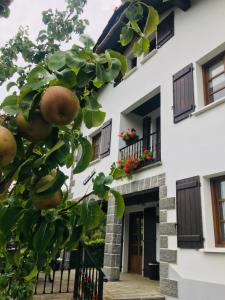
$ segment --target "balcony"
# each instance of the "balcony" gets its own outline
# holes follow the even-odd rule
[[[156,132],[150,134],[139,139],[135,142],[120,149],[120,159],[122,160],[126,160],[131,157],[132,158],[138,158],[142,155],[144,150],[150,150],[152,153],[152,159],[144,162],[144,165],[154,164],[155,163],[161,161],[161,144],[160,131],[156,131]]]

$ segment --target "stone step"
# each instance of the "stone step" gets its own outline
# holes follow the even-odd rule
[[[104,300],[165,300],[165,297],[161,296],[145,297],[138,297],[132,296],[134,297],[128,297],[130,298],[125,297],[109,298],[104,298]]]
[[[39,295],[33,296],[32,300],[51,300],[49,299],[54,300],[73,300],[72,294],[66,294],[62,293],[64,294],[55,294]]]

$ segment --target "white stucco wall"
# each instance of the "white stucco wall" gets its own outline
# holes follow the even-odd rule
[[[225,174],[225,139],[224,135],[225,121],[225,103],[203,113],[184,120],[177,124],[173,124],[173,112],[171,108],[173,104],[173,95],[172,76],[177,72],[190,63],[194,63],[194,81],[196,110],[202,109],[204,103],[201,65],[225,49],[225,0],[193,0],[192,6],[186,13],[176,8],[175,13],[175,35],[147,61],[143,65],[139,63],[136,71],[115,88],[110,84],[100,93],[100,101],[107,114],[106,120],[112,118],[112,132],[111,155],[91,166],[83,173],[76,177],[76,186],[73,191],[76,198],[82,195],[87,191],[87,186],[83,186],[83,180],[94,170],[108,172],[112,163],[118,159],[119,137],[121,113],[131,111],[138,103],[142,103],[150,95],[155,96],[160,90],[161,96],[161,119],[162,165],[154,168],[150,168],[136,174],[132,180],[153,176],[162,173],[166,173],[168,196],[176,196],[176,180],[201,175],[202,188],[201,186],[203,223],[205,242],[205,249],[215,249],[210,190],[209,189],[209,178],[219,174]],[[221,284],[225,284],[225,249],[219,249],[220,253],[209,253],[192,250],[178,250],[178,264],[173,266],[175,273],[171,269],[171,276],[176,273],[183,278]],[[169,240],[169,248],[176,249],[176,240],[172,237]],[[168,217],[170,222],[176,222],[176,213],[171,211]],[[85,135],[92,132],[86,131]]]

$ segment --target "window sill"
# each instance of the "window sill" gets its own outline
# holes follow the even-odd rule
[[[199,250],[199,252],[208,253],[214,253],[225,254],[225,246],[224,248],[220,247],[216,248],[204,248]]]
[[[225,98],[223,98],[219,100],[207,105],[192,113],[190,116],[197,116],[203,113],[216,107],[224,103],[225,103]]]
[[[135,67],[130,70],[125,74],[123,79],[125,80],[133,74],[137,69],[137,67]]]
[[[93,165],[97,163],[102,159],[98,158],[94,160],[89,163],[89,166]]]
[[[155,49],[150,52],[150,53],[143,57],[143,58],[140,63],[143,64],[146,62],[157,53],[157,49]]]

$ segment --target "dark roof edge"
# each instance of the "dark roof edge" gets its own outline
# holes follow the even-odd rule
[[[96,44],[94,48],[95,53],[100,53],[104,51],[107,47],[108,42],[115,32],[117,32],[120,27],[122,26],[123,20],[122,14],[128,5],[128,3],[126,3],[121,5],[118,9],[116,9],[105,28],[104,29]],[[165,11],[170,8],[173,7],[177,7],[185,11],[188,10],[191,6],[191,0],[172,0],[170,1],[169,1],[164,4],[162,3],[160,4],[162,7],[165,6]],[[155,0],[143,0],[143,2],[145,2],[151,5],[155,6],[154,4]],[[167,6],[170,5],[170,7]]]

